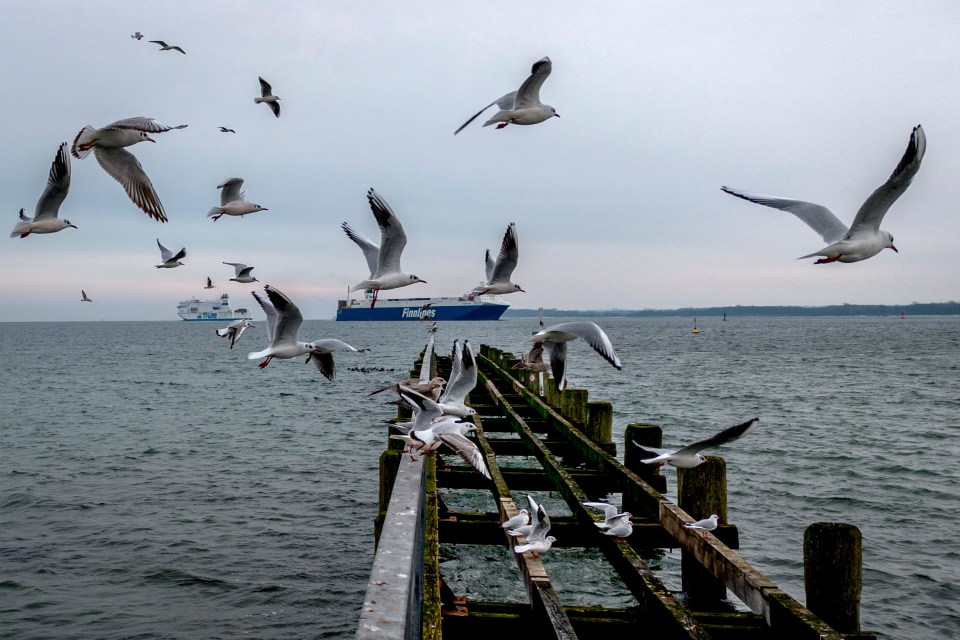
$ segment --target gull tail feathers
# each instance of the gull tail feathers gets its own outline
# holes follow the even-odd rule
[[[9,237],[12,238],[22,235],[29,232],[30,228],[28,223],[22,221],[15,224],[14,228]]]
[[[97,130],[89,125],[82,128],[75,138],[71,150],[71,154],[78,159],[84,159],[91,151],[94,146],[87,146],[94,140]],[[80,147],[86,147],[81,149]]]
[[[268,356],[270,350],[269,348],[258,352],[252,352],[248,353],[247,359],[250,360],[257,359]]]
[[[219,216],[224,214],[225,212],[224,208],[220,207],[213,207],[207,212],[207,217],[214,217]]]

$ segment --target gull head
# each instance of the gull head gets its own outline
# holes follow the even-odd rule
[[[546,112],[550,114],[548,117],[560,117],[560,114],[557,113],[554,107],[548,105],[544,105],[544,107],[543,107]]]
[[[514,291],[525,292],[525,290],[523,290],[519,284],[514,284]]]
[[[254,212],[265,211],[269,210],[268,209],[258,204],[253,204],[250,206],[254,207]]]
[[[71,227],[77,229],[76,225],[72,224],[69,220],[64,219],[63,222],[64,228],[69,227]]]
[[[698,466],[701,464],[708,462],[707,458],[698,452],[696,455],[697,463],[698,464],[694,466]]]
[[[428,282],[424,280],[413,274],[409,274],[410,285],[411,284],[420,282],[421,283],[426,283]]]
[[[147,133],[142,131],[137,132],[140,138],[140,142],[141,141],[157,142],[154,139],[150,138],[148,134]]]
[[[890,248],[895,252],[899,253],[893,243],[893,237],[890,233],[885,231],[880,231],[885,240],[885,248]]]

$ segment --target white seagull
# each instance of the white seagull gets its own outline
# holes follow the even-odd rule
[[[241,216],[261,211],[267,211],[268,209],[258,204],[248,202],[244,197],[245,193],[240,191],[242,185],[244,181],[240,178],[231,178],[216,187],[221,190],[221,206],[211,208],[206,215],[213,218],[215,222],[224,215]]]
[[[543,342],[534,342],[532,348],[526,353],[522,355],[520,359],[514,362],[513,368],[517,370],[527,370],[538,373],[550,370],[550,364],[543,361]]]
[[[460,347],[458,339],[454,344],[450,380],[439,399],[438,404],[442,413],[464,417],[476,415],[476,410],[465,404],[468,394],[475,388],[478,379],[476,362],[469,341],[465,341],[463,347]]]
[[[310,342],[302,342],[297,339],[300,326],[303,320],[300,310],[285,294],[267,284],[264,288],[269,300],[264,300],[255,292],[251,293],[264,311],[267,321],[267,333],[268,347],[258,352],[248,353],[248,359],[267,358],[257,366],[262,369],[268,365],[273,358],[289,359],[309,354],[305,363],[313,362],[319,371],[330,380],[334,378],[335,370],[332,352],[337,351],[357,351],[351,346],[336,339],[327,339]]]
[[[510,223],[506,230],[498,257],[495,262],[491,257],[489,249],[485,253],[486,283],[482,286],[475,289],[478,294],[506,294],[519,291],[524,292],[520,285],[512,283],[510,279],[518,261],[518,249],[516,228],[514,223]]]
[[[273,95],[271,85],[261,77],[258,77],[261,89],[261,97],[254,98],[254,103],[267,103],[277,118],[280,116],[280,106],[278,102],[281,99],[277,96]]]
[[[615,506],[608,503],[596,502],[584,502],[583,506],[603,512],[604,518],[604,522],[593,522],[597,527],[603,529],[608,529],[618,524],[623,517],[629,518],[632,514],[629,512],[620,512]]]
[[[81,290],[82,297],[81,298],[81,302],[92,302],[92,301],[87,295],[84,290]]]
[[[138,31],[136,32],[130,36],[133,39],[140,40],[144,37],[142,33]]]
[[[394,289],[420,282],[427,283],[416,275],[403,272],[400,265],[400,257],[407,241],[403,228],[399,220],[385,200],[371,188],[367,194],[368,201],[381,233],[381,242],[379,248],[363,236],[357,233],[344,221],[341,226],[347,236],[357,244],[363,252],[371,272],[369,278],[352,287],[351,291],[362,289],[370,289],[374,290],[371,308],[375,305],[379,291],[383,289]]]
[[[538,553],[548,551],[556,540],[555,537],[547,535],[551,527],[549,518],[542,505],[537,503],[531,496],[527,495],[530,508],[530,524],[507,532],[513,536],[524,535],[527,539],[527,544],[514,546],[514,553],[532,552],[535,558],[539,558]]]
[[[252,270],[256,267],[251,267],[241,263],[237,263],[223,262],[223,264],[235,267],[235,277],[229,280],[241,283],[248,283],[259,282],[256,278],[251,275]]]
[[[156,240],[160,250],[162,263],[158,265],[154,265],[158,268],[174,268],[185,264],[179,261],[187,256],[185,248],[181,248],[176,254],[160,243],[159,239]]]
[[[549,357],[551,369],[558,390],[562,391],[566,386],[566,362],[567,342],[581,338],[618,370],[623,368],[609,338],[599,326],[591,322],[569,322],[552,326],[534,334],[532,340],[533,344],[542,343]]]
[[[655,457],[645,459],[641,461],[647,464],[667,464],[680,468],[693,468],[708,461],[699,451],[703,449],[722,445],[736,440],[746,435],[759,420],[759,418],[753,418],[747,422],[728,428],[709,438],[695,442],[680,449],[675,450],[643,446],[633,441],[634,445],[644,450],[655,454]]]
[[[633,525],[630,519],[631,515],[629,512],[625,512],[618,515],[607,529],[603,530],[604,535],[623,538],[629,537],[633,531]]]
[[[879,228],[885,214],[907,188],[918,171],[925,151],[926,141],[922,127],[918,124],[913,130],[905,153],[889,179],[873,193],[861,206],[849,229],[827,207],[807,202],[760,195],[750,195],[722,186],[724,192],[746,200],[792,213],[818,233],[828,245],[819,251],[803,256],[799,259],[821,256],[814,264],[822,264],[834,262],[850,263],[865,260],[888,248],[898,252],[893,243],[893,235]]]
[[[169,45],[163,41],[158,40],[156,41],[149,41],[150,43],[154,43],[159,45],[160,47],[159,51],[164,51],[173,50],[178,51],[183,54],[185,54],[185,52],[181,47],[173,45]]]
[[[205,288],[203,289],[210,289],[214,288],[214,286],[212,282],[212,280],[208,275],[207,279]]]
[[[517,515],[512,517],[501,523],[501,527],[506,530],[515,529],[519,527],[528,525],[530,522],[530,512],[526,509],[520,509]]]
[[[553,107],[540,102],[539,92],[542,85],[551,72],[553,64],[547,56],[533,64],[530,76],[524,81],[519,90],[511,92],[494,101],[479,111],[456,130],[454,136],[462,130],[491,106],[497,105],[500,110],[484,123],[484,127],[497,123],[497,129],[502,129],[509,124],[530,125],[542,122],[552,117],[560,117]]]
[[[708,531],[712,531],[716,529],[718,525],[718,516],[714,514],[705,519],[693,523],[685,524],[683,528],[696,529]]]
[[[164,125],[151,118],[141,117],[134,117],[118,121],[97,130],[88,125],[78,133],[71,148],[72,155],[77,158],[85,158],[92,149],[100,165],[107,173],[121,184],[133,203],[155,220],[166,222],[167,220],[163,207],[150,180],[134,155],[122,148],[144,141],[157,142],[148,135],[152,133],[161,133],[175,129],[182,129],[188,125],[181,125],[173,127]]]
[[[24,238],[32,233],[41,234],[55,233],[69,227],[78,228],[68,220],[58,218],[59,208],[66,197],[69,189],[71,178],[71,169],[66,143],[62,143],[52,164],[49,172],[47,184],[36,205],[33,218],[25,216],[22,208],[19,214],[20,219],[9,236]]]
[[[244,319],[232,321],[227,327],[216,330],[216,335],[230,338],[230,349],[232,349],[243,333],[248,328],[253,328],[255,325]]]

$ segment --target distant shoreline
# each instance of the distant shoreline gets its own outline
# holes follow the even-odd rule
[[[703,317],[728,315],[736,317],[757,316],[897,316],[901,313],[908,315],[960,315],[960,302],[951,302],[941,303],[913,303],[906,305],[864,305],[846,304],[810,307],[800,306],[753,306],[693,307],[673,309],[653,309],[631,310],[614,309],[602,310],[577,310],[543,309],[543,316],[548,317],[689,317],[699,316]],[[503,318],[537,317],[539,311],[535,309],[519,309],[510,307],[504,314]]]

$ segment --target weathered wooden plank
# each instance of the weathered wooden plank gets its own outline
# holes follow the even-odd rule
[[[436,458],[432,455],[424,459],[425,468],[423,546],[423,592],[421,610],[421,640],[442,640],[442,627],[441,576],[439,558],[438,500],[436,476]]]
[[[423,547],[424,467],[422,459],[413,462],[406,456],[399,463],[392,494],[383,524],[383,532],[374,560],[357,630],[356,637],[361,640],[398,640],[420,634],[421,575]]]
[[[489,489],[489,481],[464,465],[455,466],[438,466],[438,480],[440,488],[475,489]],[[526,491],[550,491],[553,487],[552,482],[544,476],[540,469],[520,468],[502,468],[501,472],[508,485],[515,490]],[[571,474],[589,495],[602,495],[607,493],[620,491],[620,485],[608,475],[593,471],[576,471]]]

